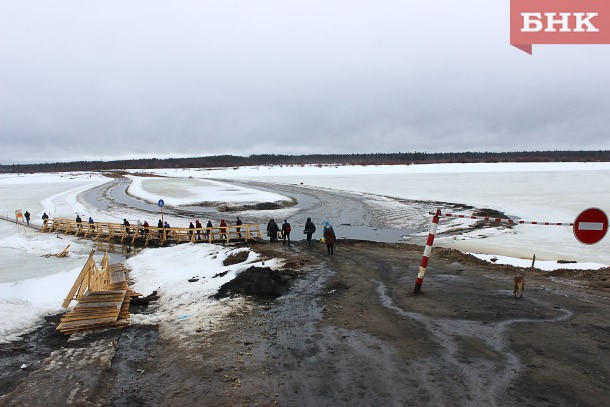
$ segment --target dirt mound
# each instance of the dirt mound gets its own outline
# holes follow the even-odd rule
[[[148,306],[151,301],[155,301],[159,299],[159,297],[157,291],[152,291],[154,292],[144,297],[132,297],[130,300],[130,305],[136,307],[148,307]]]
[[[221,212],[234,212],[252,210],[271,210],[287,208],[295,206],[298,202],[294,199],[289,201],[263,202],[251,204],[222,203],[215,204],[216,209]]]
[[[228,266],[237,264],[245,262],[248,259],[249,255],[249,251],[240,251],[242,252],[232,253],[223,261],[223,266]]]
[[[276,271],[268,267],[258,267],[252,266],[238,275],[232,280],[221,286],[218,292],[213,298],[217,299],[240,295],[252,296],[265,299],[276,298],[287,293],[293,281],[297,275],[289,270]]]
[[[473,214],[474,216],[481,217],[486,217],[493,218],[506,219],[509,217],[500,211],[488,208],[481,208],[483,209],[476,210]]]
[[[516,225],[512,223],[499,222],[491,221],[479,220],[471,227],[474,229],[490,228],[491,227],[502,229],[511,229]],[[486,217],[492,219],[510,219],[507,215],[500,211],[492,209],[487,208],[483,208],[478,210],[473,213],[474,216],[479,217]]]

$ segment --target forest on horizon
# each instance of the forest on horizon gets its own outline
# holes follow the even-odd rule
[[[589,151],[532,151],[510,152],[480,152],[434,153],[419,152],[401,153],[339,154],[282,155],[268,154],[244,156],[228,155],[220,155],[185,158],[155,158],[101,161],[83,161],[25,164],[0,165],[0,173],[22,173],[119,170],[177,168],[206,168],[252,166],[265,166],[286,165],[290,166],[309,165],[407,165],[449,163],[488,163],[511,162],[610,162],[610,150]]]

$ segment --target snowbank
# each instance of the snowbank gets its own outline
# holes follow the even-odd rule
[[[560,269],[583,270],[598,270],[607,267],[606,265],[597,263],[559,263],[556,261],[542,261],[536,260],[534,266],[535,268],[546,271],[551,271]],[[503,256],[485,254],[475,253],[468,253],[473,256],[486,261],[496,264],[511,265],[517,267],[527,268],[531,267],[532,261],[531,259],[525,259]]]
[[[217,321],[229,308],[218,307],[218,302],[209,298],[218,291],[220,286],[233,279],[240,272],[252,266],[261,266],[263,262],[258,254],[246,248],[237,249],[209,244],[197,244],[190,243],[177,246],[155,249],[147,249],[127,261],[126,266],[131,269],[130,276],[134,282],[134,289],[144,295],[157,291],[160,300],[150,304],[154,307],[154,313],[132,316],[132,322],[144,324],[159,324],[161,334],[175,338],[187,337],[195,331],[208,329],[211,322]],[[249,254],[245,262],[228,266],[223,266],[223,262],[229,255],[248,250]],[[281,266],[281,262],[275,259],[264,261],[266,267],[276,268]]]

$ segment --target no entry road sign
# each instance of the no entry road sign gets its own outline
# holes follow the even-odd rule
[[[594,244],[600,241],[605,235],[608,229],[608,218],[604,212],[597,208],[589,208],[579,214],[574,222],[573,231],[575,236],[578,241],[584,244]]]

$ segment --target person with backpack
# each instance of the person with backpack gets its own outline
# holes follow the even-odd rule
[[[315,234],[316,229],[316,225],[312,222],[310,217],[308,217],[304,228],[304,232],[302,233],[306,234],[307,241],[309,249],[310,247],[311,249],[312,240],[312,236],[314,232]]]
[[[280,229],[274,219],[271,219],[268,224],[267,227],[267,235],[269,236],[271,244],[272,243],[277,243],[277,235]]]
[[[290,223],[288,223],[286,219],[285,219],[282,225],[283,245],[286,245],[286,240],[288,240],[288,244],[289,246],[291,245],[290,241],[290,237],[291,227]]]
[[[334,252],[334,244],[336,241],[336,235],[332,226],[329,222],[328,222],[327,221],[324,230],[324,239],[327,246],[328,254],[333,256]]]

